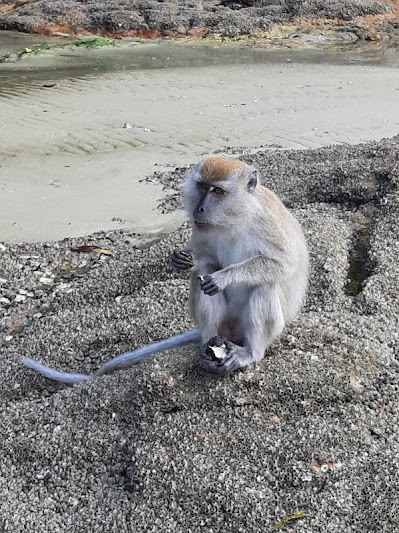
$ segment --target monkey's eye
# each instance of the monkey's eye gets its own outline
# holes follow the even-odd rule
[[[215,187],[213,190],[214,194],[218,196],[220,196],[224,194],[224,190],[223,189],[219,187]]]
[[[208,186],[207,184],[203,182],[200,182],[199,181],[198,186],[201,190],[206,191],[208,190]]]

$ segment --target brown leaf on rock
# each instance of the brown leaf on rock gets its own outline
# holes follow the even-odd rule
[[[314,471],[319,472],[321,467],[320,463],[319,462],[315,462],[310,465],[310,466]]]
[[[93,251],[99,248],[97,246],[83,245],[84,246],[73,247],[72,246],[71,251],[84,253]]]
[[[71,251],[75,252],[84,253],[88,253],[93,251],[103,255],[109,255],[109,256],[113,255],[113,252],[109,250],[105,249],[98,248],[97,246],[91,245],[81,245],[83,246],[73,247],[72,246]]]
[[[318,473],[327,473],[328,471],[332,471],[343,466],[343,463],[341,462],[334,463],[323,458],[319,461],[314,462],[310,466],[312,470]]]

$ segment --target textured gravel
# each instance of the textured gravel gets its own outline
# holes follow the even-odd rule
[[[20,357],[27,354],[61,369],[89,372],[114,355],[193,327],[187,315],[188,278],[172,271],[168,259],[173,248],[183,245],[189,234],[184,227],[151,246],[139,249],[132,244],[134,235],[124,231],[53,243],[0,246],[1,349],[0,366],[0,532],[59,532],[269,532],[288,515],[305,510],[306,517],[287,523],[285,531],[306,533],[333,532],[393,532],[399,530],[399,387],[398,383],[399,271],[399,181],[398,138],[359,146],[344,146],[308,151],[269,151],[242,155],[260,168],[265,183],[279,193],[302,221],[311,249],[312,269],[308,302],[300,317],[259,364],[221,380],[200,370],[193,347],[161,354],[134,368],[71,388],[54,384],[20,366]],[[70,246],[89,243],[114,251],[113,257],[70,252]],[[348,271],[364,279],[357,296],[348,294]],[[183,170],[167,175],[167,185],[180,186]]]

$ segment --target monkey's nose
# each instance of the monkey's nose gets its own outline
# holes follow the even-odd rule
[[[204,212],[204,208],[202,207],[200,207],[199,210],[200,213],[203,213]]]

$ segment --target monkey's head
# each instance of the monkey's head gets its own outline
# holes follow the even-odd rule
[[[198,164],[188,176],[186,181],[184,193],[185,206],[188,214],[197,228],[203,231],[215,229],[219,229],[223,226],[240,225],[240,215],[245,213],[248,220],[248,207],[252,200],[257,186],[257,172],[255,168],[235,159],[221,156],[212,156]]]

